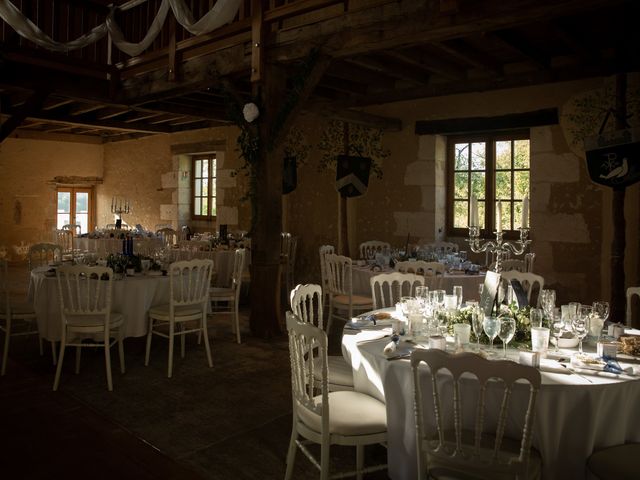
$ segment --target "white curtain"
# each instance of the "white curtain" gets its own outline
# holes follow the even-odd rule
[[[167,16],[170,7],[178,23],[195,36],[208,33],[232,21],[237,13],[241,0],[218,0],[212,9],[196,22],[193,19],[193,15],[183,0],[163,0],[157,13],[148,31],[142,41],[138,43],[127,42],[121,30],[115,21],[115,8],[108,16],[105,22],[74,40],[64,43],[58,42],[53,40],[22,14],[18,8],[8,0],[0,0],[0,17],[20,35],[30,41],[46,49],[58,52],[66,52],[87,46],[99,40],[109,32],[117,48],[131,56],[138,55],[148,48],[160,32]],[[123,10],[132,8],[145,2],[147,0],[134,0],[127,3]]]

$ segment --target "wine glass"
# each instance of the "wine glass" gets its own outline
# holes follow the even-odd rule
[[[542,326],[543,318],[543,310],[541,309],[535,308],[531,308],[530,313],[530,323],[532,327],[540,327]]]
[[[541,295],[542,295],[541,300],[541,305],[546,317],[551,319],[553,315],[553,309],[555,308],[556,294],[555,290],[549,289],[543,289]]]
[[[476,306],[472,309],[471,313],[472,321],[472,327],[477,343],[477,348],[480,352],[480,337],[482,333],[483,329],[483,325],[482,312],[480,308]]]
[[[559,313],[555,312],[552,320],[550,323],[551,335],[555,338],[556,342],[555,351],[558,352],[559,350],[559,339],[562,335],[564,328],[564,319]]]
[[[493,342],[495,338],[498,334],[500,329],[500,325],[501,321],[500,318],[493,316],[485,316],[483,322],[483,327],[485,334],[489,337],[490,341],[490,345],[489,350],[493,350]]]
[[[602,320],[603,326],[605,325],[608,318],[610,309],[609,308],[609,303],[605,301],[594,301],[592,305],[594,315],[598,317]]]
[[[429,297],[429,287],[427,286],[422,286],[420,285],[415,287],[415,298],[418,300],[421,307],[423,309],[425,308],[427,303],[428,303]]]
[[[590,319],[592,312],[592,306],[582,305],[581,306],[577,314],[573,317],[572,322],[572,328],[574,332],[579,339],[579,353],[583,353],[582,343],[584,338],[586,337],[589,331],[590,327]]]
[[[515,324],[515,319],[511,318],[504,318],[500,320],[500,325],[498,335],[503,342],[503,346],[504,358],[506,358],[507,346],[514,336],[516,327]]]
[[[463,287],[461,286],[453,286],[453,293],[456,297],[456,308],[459,309],[461,308],[463,297]]]

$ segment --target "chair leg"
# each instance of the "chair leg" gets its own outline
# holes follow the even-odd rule
[[[205,346],[208,362],[209,367],[211,368],[213,367],[210,347],[208,334],[207,325],[206,314],[204,314],[202,320],[202,328]]]
[[[104,339],[104,346],[105,364],[107,380],[108,391],[113,391],[112,375],[111,368],[110,347],[110,343],[108,333]]]
[[[291,480],[293,473],[294,464],[297,451],[297,447],[296,443],[297,437],[297,433],[295,425],[295,418],[294,420],[294,425],[292,429],[291,437],[288,450],[286,462],[286,467],[285,480]]]
[[[146,345],[145,360],[144,365],[148,367],[150,356],[150,351],[152,338],[153,326],[153,318],[149,317],[149,323],[147,337]]]
[[[61,371],[63,363],[64,355],[66,347],[66,339],[63,333],[63,337],[60,344],[60,348],[56,371],[53,388],[53,391],[57,391],[61,374]]]
[[[330,476],[329,475],[329,469],[330,449],[330,445],[328,441],[323,441],[321,448],[321,477],[320,475],[321,480],[329,480]]]
[[[326,332],[327,336],[329,336],[330,330],[332,323],[333,315],[332,298],[330,295],[329,300],[329,306],[327,320]]]
[[[175,324],[172,322],[170,322],[169,327],[169,342],[168,365],[168,370],[167,377],[170,378],[172,377],[173,361],[174,339],[174,332]]]
[[[362,480],[363,475],[362,471],[364,467],[364,445],[356,445],[356,480]]]
[[[82,348],[80,347],[76,347],[76,359],[75,370],[75,374],[79,374],[80,368],[81,354]]]
[[[4,345],[2,363],[0,374],[0,376],[4,376],[6,372],[6,365],[7,361],[10,342],[11,328],[11,319],[7,317],[6,322],[5,337],[4,341]]]

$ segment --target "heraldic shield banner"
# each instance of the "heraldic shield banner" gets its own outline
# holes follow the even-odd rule
[[[337,159],[336,188],[342,197],[357,197],[363,195],[367,191],[369,175],[371,166],[371,158],[350,156],[344,155],[339,155]]]
[[[623,188],[640,181],[640,129],[622,130],[599,136],[585,141],[585,148],[588,171],[593,182],[614,188]]]

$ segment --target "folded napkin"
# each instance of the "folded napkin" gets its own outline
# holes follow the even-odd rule
[[[383,349],[383,353],[386,355],[390,355],[396,351],[397,345],[396,341],[392,340],[393,341],[388,342]]]
[[[572,374],[571,370],[570,370],[557,361],[549,359],[544,359],[544,358],[540,360],[540,364],[539,369],[543,372],[570,375]]]
[[[636,374],[632,366],[622,368],[616,359],[608,358],[599,358],[586,355],[574,355],[571,360],[571,367],[576,370],[591,370],[599,372],[604,372],[618,375],[621,374],[631,375],[632,376]]]

